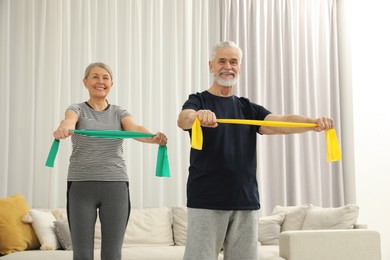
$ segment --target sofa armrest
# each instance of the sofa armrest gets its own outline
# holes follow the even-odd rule
[[[346,230],[310,230],[288,231],[283,232],[280,234],[279,245],[279,252],[280,256],[288,260],[344,260],[348,259],[359,260],[381,260],[380,236],[378,232],[376,231],[364,229],[354,229]]]

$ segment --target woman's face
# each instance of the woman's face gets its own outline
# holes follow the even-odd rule
[[[83,80],[83,82],[85,86],[88,90],[91,97],[101,98],[105,98],[108,94],[113,84],[110,74],[104,69],[99,67],[95,67],[93,68],[92,68],[87,78]]]

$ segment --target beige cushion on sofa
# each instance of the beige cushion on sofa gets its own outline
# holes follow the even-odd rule
[[[272,213],[273,214],[282,213],[286,214],[284,222],[282,223],[282,227],[281,231],[297,230],[301,230],[306,216],[306,212],[308,211],[309,207],[309,205],[296,206],[278,206],[280,205],[276,206],[275,207]]]
[[[332,229],[352,229],[357,220],[358,216],[359,209],[357,205],[350,204],[345,206],[334,208],[326,208],[310,207],[306,215],[306,217],[302,227],[303,230],[309,230]]]
[[[286,214],[284,213],[279,213],[277,214],[263,217],[259,218],[258,240],[262,245],[278,245],[279,243],[279,237],[281,230],[281,225],[285,218]]]
[[[186,245],[187,235],[187,216],[188,218],[187,208],[184,206],[175,206],[171,208],[172,212],[172,217],[173,233],[175,245],[181,246],[185,246]]]
[[[170,209],[166,207],[161,208],[157,208],[131,209],[130,219],[126,230],[123,247],[138,245],[153,246],[157,245],[164,246],[174,245],[171,223]]]

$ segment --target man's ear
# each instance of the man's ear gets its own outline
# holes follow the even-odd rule
[[[213,68],[212,63],[213,62],[209,61],[209,69],[210,73],[213,73]]]

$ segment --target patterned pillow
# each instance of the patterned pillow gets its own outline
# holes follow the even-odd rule
[[[54,228],[57,238],[61,245],[62,249],[67,250],[71,250],[73,249],[72,244],[70,232],[69,225],[67,220],[56,220],[54,223]]]

